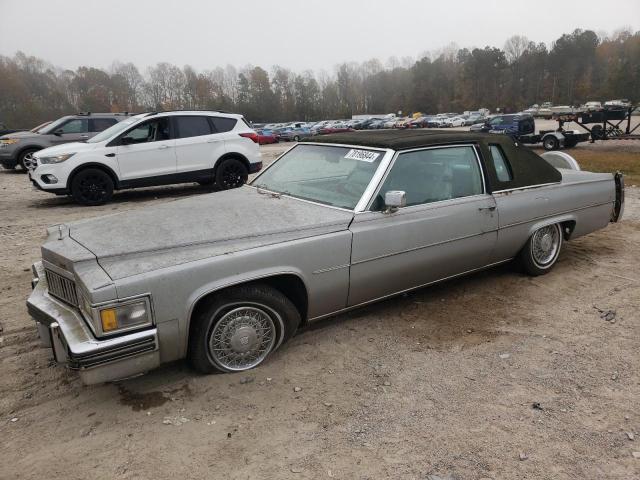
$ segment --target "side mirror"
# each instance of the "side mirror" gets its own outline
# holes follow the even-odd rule
[[[121,145],[130,145],[134,143],[134,139],[130,137],[124,136],[126,137],[122,137],[120,141]]]
[[[385,194],[385,213],[391,213],[395,212],[399,208],[406,206],[406,191],[387,191]]]
[[[59,129],[53,132],[53,134],[57,136],[60,136],[65,132],[61,129]]]

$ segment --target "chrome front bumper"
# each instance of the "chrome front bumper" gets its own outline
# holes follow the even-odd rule
[[[48,294],[46,277],[42,265],[39,261],[34,266],[33,292],[27,301],[27,308],[31,316],[36,322],[42,344],[52,348],[56,362],[78,371],[82,381],[87,385],[116,380],[140,374],[157,367],[160,363],[159,346],[156,327],[146,330],[101,340],[95,338],[78,310],[56,299]]]

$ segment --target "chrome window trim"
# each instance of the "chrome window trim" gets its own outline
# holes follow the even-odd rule
[[[504,193],[523,190],[534,188],[546,187],[548,186],[559,185],[563,182],[550,182],[548,183],[532,185],[508,189],[496,190],[491,193],[495,194]]]
[[[435,202],[430,202],[398,208],[398,212],[404,211],[404,209],[452,201],[460,199],[483,196],[487,194],[485,174],[479,154],[477,145],[474,143],[464,143],[462,144],[438,145],[426,147],[420,147],[411,149],[395,151],[392,160],[388,166],[383,177],[368,202],[365,212],[372,212],[371,207],[376,196],[379,192],[395,163],[401,154],[427,150],[462,147],[472,147],[480,173],[482,185],[482,193],[480,194],[466,196],[443,200]]]

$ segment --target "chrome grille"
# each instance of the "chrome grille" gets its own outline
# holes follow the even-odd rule
[[[60,275],[50,270],[46,269],[45,271],[48,287],[48,292],[61,300],[74,306],[78,306],[78,300],[75,283],[74,281]]]

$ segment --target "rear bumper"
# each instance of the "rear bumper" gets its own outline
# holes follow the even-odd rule
[[[624,177],[621,172],[617,172],[614,174],[615,186],[615,191],[616,197],[614,205],[614,209],[612,213],[611,222],[618,222],[622,217],[624,212],[625,194]]]
[[[33,292],[27,301],[27,308],[31,317],[35,320],[41,340],[44,345],[52,348],[56,362],[78,371],[81,379],[87,385],[116,380],[140,374],[157,367],[160,363],[159,346],[156,327],[150,329],[103,340],[99,340],[94,337],[78,310],[48,295],[46,279],[42,265],[39,261],[34,266]]]

